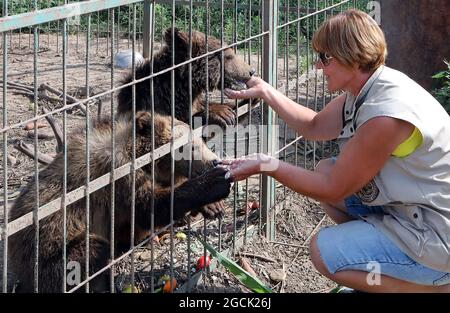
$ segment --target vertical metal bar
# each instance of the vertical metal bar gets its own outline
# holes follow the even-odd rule
[[[62,286],[62,291],[66,293],[67,284],[66,280],[67,266],[67,211],[66,203],[67,185],[67,111],[63,110],[63,155],[63,182],[62,199],[61,204],[63,212],[63,271],[62,275],[63,279]],[[67,19],[64,19],[62,23],[63,54],[62,55],[62,78],[63,94],[62,98],[63,102],[63,107],[67,106]],[[64,4],[67,4],[67,0],[64,0]],[[57,31],[57,38],[59,35]]]
[[[290,46],[290,29],[289,24],[286,26],[285,35],[286,33],[285,40],[285,56],[286,78],[285,76],[286,82],[286,96],[289,97],[289,66],[290,50],[289,52]],[[290,4],[289,0],[286,0],[285,7],[285,15],[286,13],[285,22],[289,23]],[[284,148],[287,144],[287,140],[288,130],[287,123],[284,122]],[[285,148],[283,153],[284,161],[288,163],[287,156],[287,148]],[[287,194],[287,187],[283,185],[283,194],[285,198]],[[282,205],[284,209],[286,205],[286,201],[282,201]],[[276,232],[276,227],[275,230]]]
[[[192,128],[193,130],[192,111],[192,103],[193,99],[192,90],[192,64],[193,63],[189,62],[188,67],[188,79],[189,91],[188,89],[189,97],[189,125],[190,130],[189,137],[190,147],[192,150],[193,135]],[[192,220],[188,219],[188,223],[187,252],[187,267],[188,271],[187,275],[188,283],[187,289],[189,292],[191,288],[190,284],[191,276],[191,248],[190,250],[191,242],[191,221]],[[192,58],[192,29],[193,7],[193,0],[189,0],[189,24],[188,28],[189,36],[189,60],[193,59]],[[189,161],[188,179],[191,179],[192,173],[192,156]],[[220,226],[219,228],[219,239],[220,237]]]
[[[128,7],[128,39],[127,46],[128,50],[130,48],[131,34],[131,13],[130,4]],[[145,6],[145,3],[144,4]]]
[[[32,27],[28,27],[29,31],[28,36],[29,41],[28,39],[29,46],[28,44],[29,49],[31,49],[31,41]],[[26,12],[30,12],[32,8],[31,7],[32,2],[30,1],[28,4],[28,11]],[[5,0],[7,4],[8,1],[9,0]]]
[[[310,39],[310,17],[306,18],[306,102],[305,106],[309,109],[309,102],[310,98],[309,93],[309,87],[310,61],[310,54],[311,56],[310,50],[311,52],[310,42],[309,37]],[[308,140],[304,138],[304,149],[303,153],[304,157],[304,167],[307,168],[307,156]],[[310,11],[309,0],[306,9],[307,10],[306,14],[309,15]]]
[[[111,19],[114,19],[114,17],[111,17],[111,14],[114,14],[114,9],[112,10],[108,10],[107,28],[106,41],[106,46],[107,56],[109,52],[109,43],[110,27],[110,23]],[[114,55],[113,50],[111,50],[111,54],[112,56]],[[110,63],[113,64],[115,63]]]
[[[115,255],[115,174],[116,158],[115,147],[116,149],[115,140],[115,108],[114,101],[115,97],[114,92],[111,92],[111,107],[110,105],[111,113],[111,147],[112,151],[111,160],[111,179],[110,183],[111,187],[111,192],[110,231],[110,259],[114,261]],[[110,55],[111,67],[110,88],[113,89],[114,87],[114,57],[114,9],[110,9],[108,12],[108,20],[107,39],[109,35],[109,26],[111,25],[112,42],[110,47],[111,51]],[[113,293],[115,292],[115,282],[114,278],[115,270],[115,265],[111,265],[110,272],[110,292]],[[109,18],[113,19],[112,20],[110,25]]]
[[[259,186],[258,190],[259,200],[261,209],[259,210],[258,225],[258,233],[261,237],[263,230],[263,225],[265,225],[266,218],[266,214],[263,214],[263,176],[259,174]],[[260,69],[261,76],[264,78],[267,78],[265,73],[267,72],[266,63],[262,61],[265,60],[265,48],[266,50],[265,42],[267,35],[259,38],[258,61],[258,65]],[[264,116],[265,118],[264,112],[265,108],[264,103],[261,103],[260,108],[260,120],[259,133],[257,147],[257,152],[260,153],[265,149],[262,148],[264,143]],[[264,0],[259,0],[260,14],[259,32],[262,33],[266,29],[265,26],[267,22],[266,19],[266,7],[264,4]],[[269,48],[269,46],[266,47]]]
[[[132,172],[132,179],[131,202],[131,223],[130,246],[132,250],[130,257],[131,265],[131,286],[134,293],[135,280],[134,255],[135,227],[135,208],[136,186],[136,169],[135,165],[136,157],[136,86],[134,83],[132,86],[132,116],[133,120],[132,125],[132,164],[131,168]],[[137,80],[136,79],[135,41],[136,39],[136,4],[132,4],[133,12],[133,25],[132,48],[132,65],[133,81]],[[120,25],[120,19],[117,24]]]
[[[317,112],[318,108],[318,99],[317,95],[318,79],[318,71],[316,67],[315,66],[314,73],[315,77],[314,84],[314,111]],[[313,156],[312,169],[314,169],[316,165],[316,149],[317,145],[316,141],[312,141],[313,149]],[[316,31],[318,27],[318,14],[315,14],[315,22],[314,31]],[[316,13],[319,9],[319,5],[318,0],[315,0],[315,4],[314,8]]]
[[[149,82],[150,84],[150,99],[151,103],[152,123],[151,129],[152,133],[152,159],[151,164],[152,172],[151,176],[152,182],[152,195],[156,194],[155,193],[155,159],[153,153],[155,150],[155,144],[154,109],[154,82],[152,77]],[[155,33],[155,0],[152,1],[148,10],[150,19],[150,29],[151,33],[150,37],[150,48],[151,64],[150,75],[154,74],[153,73],[154,60],[153,56]],[[154,240],[151,240],[150,246],[151,250],[151,291],[153,294],[154,290]],[[155,232],[154,217],[154,213],[155,199],[154,195],[151,199],[150,214],[151,229],[151,233],[153,236]],[[145,39],[143,44],[145,48]],[[144,31],[148,28],[144,27]]]
[[[3,132],[3,157],[4,155],[3,164],[4,171],[3,174],[3,187],[4,209],[4,213],[3,242],[3,292],[6,293],[7,291],[7,275],[8,237],[7,233],[8,219],[8,174],[7,176],[8,168],[7,157],[8,153],[8,149],[7,144],[8,140],[7,131]],[[8,122],[7,115],[7,72],[8,66],[7,61],[8,50],[7,33],[3,32],[3,78],[3,127],[7,127]],[[8,0],[4,0],[3,5],[3,16],[8,16]]]
[[[249,192],[249,182],[247,178],[245,181],[245,188],[246,192],[245,196],[244,213],[245,211],[244,224],[244,230],[243,245],[245,246],[247,242],[247,238],[248,216],[248,212],[247,208],[249,200],[248,194]],[[245,140],[246,146],[245,151],[245,155],[249,155],[251,135],[252,121],[251,117],[252,109],[251,111],[252,104],[250,99],[248,107],[248,130],[245,134]],[[253,1],[249,0],[248,17],[247,38],[251,37],[252,21],[252,2]],[[251,65],[251,40],[246,47],[248,50],[246,51],[248,55],[248,64]]]
[[[138,47],[139,51],[142,51],[142,46],[141,48],[142,40],[143,23],[142,19],[143,15],[142,9],[138,11],[139,17],[138,16],[139,24],[139,30],[137,36],[138,43]]]
[[[33,270],[34,274],[34,290],[36,293],[39,292],[39,272],[39,221],[38,217],[39,201],[39,167],[38,162],[36,157],[34,161],[35,177],[35,185],[36,191],[35,208],[33,211],[33,221],[35,228],[34,262],[34,266]],[[33,27],[34,45],[34,56],[33,60],[34,76],[34,117],[38,116],[38,72],[38,51],[39,47],[38,36],[38,26]],[[38,134],[37,119],[34,122],[34,152],[37,157],[38,154]],[[37,0],[34,0],[34,10],[37,11],[38,7]]]
[[[150,0],[145,0],[144,3],[144,11],[143,32],[143,56],[146,60],[147,59],[151,56],[150,53],[150,47],[151,43],[150,42],[150,38],[152,35],[151,25],[152,21],[151,18],[154,4],[152,4]]]
[[[301,68],[300,70],[301,65],[300,58],[301,50],[300,52],[301,46],[301,25],[300,21],[298,21],[296,27],[296,103],[300,103],[299,93],[300,75],[299,75]],[[298,139],[295,144],[295,165],[298,166],[298,141],[299,143]],[[300,7],[301,5],[300,0],[297,0],[297,18],[299,18],[301,13],[300,12]],[[295,134],[296,139],[298,138],[299,134],[297,131]]]
[[[174,179],[175,167],[174,157],[175,153],[174,148],[174,132],[175,106],[175,73],[173,68],[171,71],[171,118],[172,116],[171,124],[171,128],[172,134],[170,143],[171,159],[171,184],[170,207],[170,280],[171,292],[174,286],[172,284],[173,279],[174,275],[173,270],[173,260],[174,240],[173,235],[174,229],[173,225],[174,209],[174,187],[175,183]],[[171,13],[172,40],[171,45],[172,48],[171,53],[171,66],[173,67],[175,64],[175,6],[175,0],[172,0]]]
[[[120,7],[118,7],[117,10],[117,30],[116,34],[117,36],[116,43],[117,47],[116,48],[116,52],[118,53],[120,49]]]
[[[56,22],[56,28],[58,31],[56,33],[56,51],[58,54],[59,50],[59,34],[60,24],[59,20],[57,21]],[[67,4],[67,0],[63,0],[63,4]],[[58,0],[57,4],[59,5],[59,0]],[[67,19],[66,20],[67,22]],[[66,26],[67,28],[67,25]],[[67,32],[67,29],[66,30]]]
[[[47,46],[49,50],[50,48],[50,38],[51,26],[51,22],[49,21],[47,25]],[[47,6],[49,9],[50,5],[50,1],[48,0],[47,2]],[[59,31],[60,30],[57,30],[57,34]]]
[[[86,125],[85,123],[86,131],[86,187],[85,191],[86,203],[86,264],[85,262],[86,279],[88,279],[90,275],[89,272],[89,266],[90,244],[89,240],[90,236],[90,195],[89,191],[90,173],[90,117],[89,102],[86,102]],[[91,14],[87,14],[87,19],[86,46],[86,67],[85,71],[86,85],[86,98],[89,98],[89,64],[90,42],[91,20]],[[89,293],[89,282],[87,282],[85,287],[86,292]]]
[[[221,43],[221,47],[223,47],[225,42],[224,37],[224,0],[221,0],[220,5],[220,25],[221,33],[220,31],[221,37],[220,39]],[[224,103],[224,96],[223,92],[224,88],[224,79],[225,75],[224,70],[224,52],[222,49],[221,54],[221,86],[221,103]],[[222,217],[220,217],[219,220],[219,224],[218,245],[218,251],[221,252],[222,248]],[[219,152],[222,153],[222,151]]]
[[[278,6],[278,0],[266,0],[264,3],[264,31],[269,31],[269,34],[264,36],[264,75],[263,73],[264,80],[273,86],[276,86],[277,78],[276,62],[277,60],[277,34],[278,12],[276,9]],[[267,175],[263,175],[262,184],[262,201],[261,205],[262,213],[262,222],[265,227],[265,231],[267,239],[274,240],[274,229],[275,227],[273,219],[270,218],[271,210],[274,203],[274,197],[275,187],[274,180]],[[264,115],[263,124],[266,129],[264,136],[265,138],[263,145],[263,153],[273,155],[274,145],[274,140],[276,140],[273,135],[274,115],[273,110],[266,105]]]
[[[97,14],[97,21],[96,38],[96,53],[98,56],[99,50],[99,45],[100,29],[100,11],[98,11]]]
[[[80,22],[77,22],[76,29],[76,52],[79,53],[79,40],[80,28],[81,20],[82,16],[80,16]]]
[[[236,240],[237,218],[237,199],[239,195],[239,183],[235,181],[234,185],[233,204],[233,225],[232,248],[232,254],[234,257],[236,246]],[[234,24],[233,31],[233,43],[236,43],[238,35],[237,36],[238,21],[237,0],[234,0],[234,4],[233,19],[234,17],[233,26]],[[238,157],[237,152],[238,154],[238,140],[239,136],[238,132],[238,128],[236,126],[234,136],[234,158]],[[236,125],[238,125],[238,108],[236,104]],[[237,53],[237,48],[238,47],[234,46],[235,53]]]
[[[322,72],[322,104],[320,108],[322,111],[325,106],[326,94],[325,84],[326,82],[325,77],[325,76]],[[322,141],[321,154],[321,158],[324,158],[325,152],[325,146],[326,142],[324,141]],[[327,11],[323,11],[324,19],[325,21],[327,18]],[[324,7],[327,8],[328,6],[328,0],[325,0]]]
[[[19,50],[21,50],[21,42],[22,28],[20,28],[19,31]],[[21,7],[22,9],[22,5],[20,0],[18,5],[20,9]],[[19,12],[22,13],[22,10]]]

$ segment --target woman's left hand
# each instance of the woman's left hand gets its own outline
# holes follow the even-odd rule
[[[253,175],[275,170],[278,164],[278,160],[264,154],[258,154],[253,154],[236,159],[222,160],[221,163],[222,166],[227,166],[230,172],[232,182],[233,181],[240,181],[245,179]]]

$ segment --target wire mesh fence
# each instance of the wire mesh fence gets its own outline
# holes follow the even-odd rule
[[[324,76],[314,68],[314,58],[310,42],[314,30],[329,16],[353,6],[365,7],[365,1],[300,0],[196,1],[103,0],[77,1],[44,0],[40,1],[4,0],[0,13],[1,53],[2,158],[1,171],[2,211],[1,215],[2,292],[68,292],[123,291],[127,285],[134,291],[157,292],[164,289],[164,281],[177,280],[178,286],[168,285],[176,291],[192,291],[200,280],[205,280],[212,270],[198,265],[197,260],[206,259],[208,253],[201,240],[233,259],[239,247],[248,244],[254,234],[263,234],[270,240],[276,240],[276,211],[289,200],[288,191],[266,176],[252,177],[243,182],[233,184],[229,197],[222,201],[214,201],[221,188],[209,175],[216,159],[262,152],[304,168],[313,169],[319,159],[337,153],[333,142],[308,142],[283,123],[265,104],[258,101],[240,102],[227,100],[223,93],[224,88],[240,88],[252,74],[261,76],[290,98],[318,111],[333,97],[326,92]]]

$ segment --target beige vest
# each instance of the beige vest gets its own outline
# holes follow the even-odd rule
[[[385,216],[362,216],[365,220],[373,224],[398,245],[400,249],[417,262],[434,269],[450,273],[450,117],[439,103],[424,89],[404,74],[390,68],[382,66],[369,79],[356,99],[348,93],[342,116],[345,125],[337,141],[341,149],[347,140],[352,137],[359,127],[372,118],[379,116],[387,116],[407,121],[419,129],[423,137],[423,143],[412,154],[403,158],[391,157],[373,180],[356,194],[367,206],[384,205]]]

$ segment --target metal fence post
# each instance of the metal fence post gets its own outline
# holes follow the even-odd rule
[[[150,0],[145,0],[144,3],[144,8],[143,6],[144,13],[143,30],[142,28],[143,36],[143,57],[147,59],[152,55],[150,55],[151,45],[151,41],[152,35],[151,37],[152,27],[153,23],[152,22],[154,6],[154,1]]]
[[[277,45],[277,25],[278,17],[277,6],[278,0],[263,0],[263,23],[264,31],[269,31],[269,34],[264,36],[263,41],[263,79],[273,86],[276,85],[276,77],[277,73],[276,69]],[[275,230],[274,216],[275,193],[275,184],[274,179],[264,174],[262,180],[262,202],[261,206],[262,210],[262,225],[266,225],[264,229],[267,239],[274,240]],[[264,106],[263,121],[264,129],[262,141],[262,152],[269,155],[274,155],[274,144],[276,139],[274,135],[275,113],[266,103]]]

